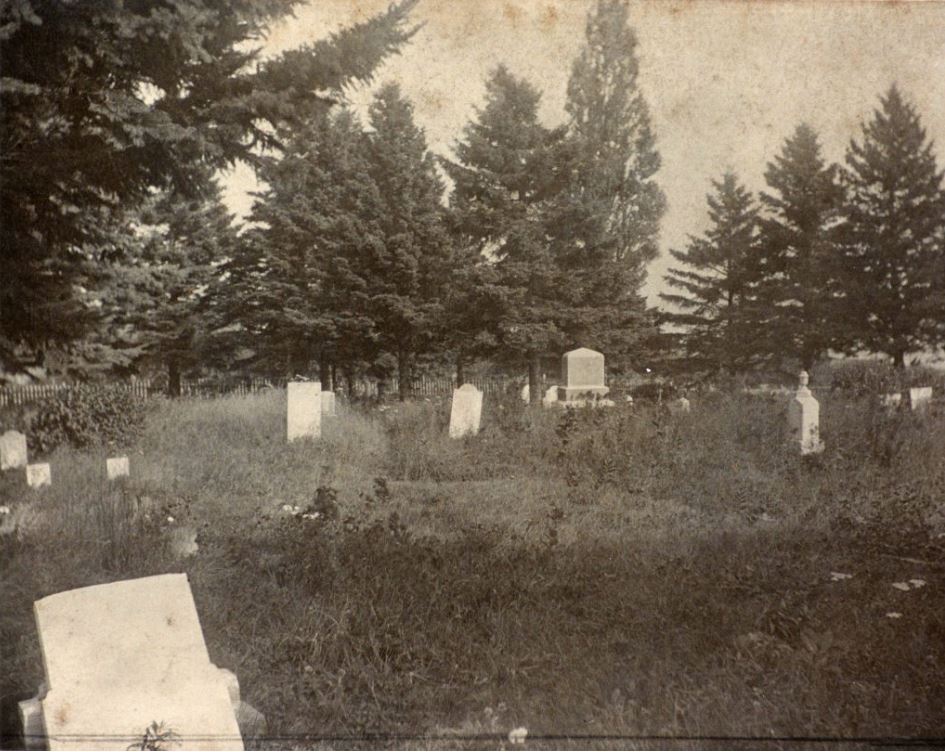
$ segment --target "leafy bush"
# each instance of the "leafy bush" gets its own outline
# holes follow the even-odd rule
[[[60,446],[68,444],[78,449],[98,445],[125,445],[137,438],[143,428],[147,407],[130,392],[120,388],[100,386],[84,386],[79,388],[71,389],[60,396],[47,399],[40,403],[28,426],[27,433],[31,451],[39,453],[47,453]]]
[[[945,373],[928,367],[916,366],[904,369],[897,369],[890,364],[878,361],[856,360],[845,360],[827,364],[823,369],[826,373],[815,373],[815,379],[818,383],[829,384],[834,389],[849,392],[855,395],[880,394],[895,392],[913,387],[928,386],[937,387],[936,391],[945,388]]]

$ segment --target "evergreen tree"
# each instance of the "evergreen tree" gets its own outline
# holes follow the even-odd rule
[[[669,269],[665,281],[680,293],[663,293],[660,297],[681,312],[663,314],[666,321],[684,328],[683,340],[689,365],[700,370],[737,372],[748,364],[752,337],[747,325],[746,308],[750,305],[751,287],[751,270],[757,248],[758,212],[752,197],[733,173],[726,173],[721,180],[712,182],[716,194],[707,196],[711,226],[703,237],[691,237],[685,251],[670,250],[671,255],[684,266]]]
[[[123,356],[132,371],[144,366],[155,365],[166,370],[169,395],[180,396],[182,374],[200,363],[203,345],[209,334],[209,293],[220,274],[220,266],[232,253],[237,238],[233,218],[223,205],[219,185],[208,177],[202,196],[185,196],[171,190],[154,194],[137,210],[132,212],[123,249],[111,263],[104,265],[99,291],[103,324],[92,337],[93,342],[107,344]]]
[[[511,363],[528,363],[531,401],[540,401],[539,366],[542,355],[559,350],[565,340],[556,320],[560,314],[562,278],[552,254],[545,229],[548,200],[561,187],[554,160],[563,131],[546,129],[538,121],[539,92],[526,81],[515,78],[504,66],[498,66],[486,83],[486,104],[464,129],[463,138],[453,147],[458,161],[444,163],[455,185],[451,200],[451,218],[461,246],[472,248],[479,266],[466,274],[466,284],[460,284],[454,323],[465,339],[481,344],[480,354],[490,352]]]
[[[63,2],[59,0],[19,0],[0,3],[0,153],[0,249],[0,356],[10,365],[22,348],[35,351],[50,341],[72,341],[97,318],[82,300],[83,279],[96,260],[86,249],[98,246],[103,229],[94,223],[100,208],[137,204],[154,187],[191,193],[200,186],[203,172],[230,165],[238,159],[254,163],[260,147],[278,146],[274,128],[330,103],[324,93],[338,90],[351,81],[368,79],[376,66],[411,36],[405,17],[417,0],[404,0],[383,14],[318,42],[262,61],[258,43],[268,25],[293,10],[296,0],[184,0],[172,3],[132,2]]]
[[[943,176],[914,106],[907,102],[893,85],[882,98],[870,121],[864,124],[861,141],[852,140],[846,154],[846,176],[850,194],[844,214],[843,236],[847,274],[849,308],[858,346],[888,355],[896,366],[903,367],[906,353],[945,342],[942,324],[945,319],[945,198]]]
[[[780,361],[796,360],[807,370],[830,349],[847,347],[848,338],[840,313],[843,303],[842,271],[836,232],[844,197],[836,166],[827,164],[822,155],[817,133],[809,126],[802,123],[786,141],[781,153],[767,168],[765,177],[770,190],[760,195],[764,211],[759,252],[755,269],[756,301],[753,326],[759,351]]]
[[[567,182],[547,227],[555,242],[555,255],[571,281],[567,306],[575,314],[562,324],[572,344],[592,344],[606,351],[612,362],[640,352],[644,340],[654,332],[652,312],[647,312],[640,289],[645,279],[645,266],[657,256],[659,224],[666,207],[665,197],[654,178],[661,165],[647,107],[638,83],[637,37],[628,24],[628,6],[625,0],[600,0],[587,21],[585,46],[573,66],[567,89],[568,137],[558,159]]]
[[[368,316],[373,322],[382,348],[396,358],[401,399],[408,397],[415,357],[435,344],[443,318],[445,288],[451,271],[452,255],[441,203],[444,187],[437,173],[434,156],[428,149],[423,131],[414,123],[412,106],[396,84],[387,84],[379,90],[369,108],[370,133],[368,141],[371,177],[376,188],[379,204],[376,220],[379,234],[372,250],[370,276],[365,278]]]

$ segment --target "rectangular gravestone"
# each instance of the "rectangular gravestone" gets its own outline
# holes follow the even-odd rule
[[[129,459],[126,455],[125,457],[110,458],[106,459],[106,465],[107,479],[112,480],[123,477],[128,477],[130,473]]]
[[[483,393],[471,384],[465,384],[453,392],[449,429],[449,438],[457,438],[478,433],[480,427]]]
[[[932,400],[933,392],[933,387],[922,387],[920,388],[910,388],[909,393],[910,406],[912,410],[918,410],[925,409]]]
[[[321,420],[322,412],[321,389],[319,382],[290,382],[287,386],[287,440],[291,441],[301,438],[319,438],[321,433]]]
[[[558,400],[564,402],[578,402],[590,399],[596,399],[604,397],[609,392],[609,388],[605,386],[605,360],[603,354],[586,348],[581,348],[565,353],[562,357],[562,379],[565,385],[558,389]]]
[[[26,466],[27,485],[32,488],[39,488],[47,486],[51,486],[51,468],[49,463],[37,463]]]
[[[322,415],[332,417],[336,415],[336,394],[332,391],[321,391],[321,401]]]
[[[542,402],[544,407],[549,407],[555,405],[558,401],[558,385],[551,385],[545,392]]]
[[[210,662],[186,574],[168,574],[66,591],[37,601],[34,608],[45,668],[47,692],[41,702],[49,749],[191,749],[195,750],[244,749],[228,685],[234,680]],[[163,724],[163,729],[176,735],[176,740],[159,747],[142,745],[147,729],[154,723]]]
[[[0,470],[4,470],[25,467],[28,463],[28,458],[26,436],[18,431],[11,430],[4,433],[0,437]]]

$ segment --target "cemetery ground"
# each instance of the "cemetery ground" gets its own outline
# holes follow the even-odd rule
[[[922,414],[884,410],[870,400],[831,396],[820,401],[824,454],[802,460],[784,438],[786,398],[714,393],[692,398],[692,413],[673,415],[654,405],[570,411],[526,408],[518,398],[486,398],[479,436],[447,439],[448,403],[433,401],[371,408],[339,405],[339,416],[323,420],[323,439],[285,444],[285,392],[246,397],[157,403],[136,446],[116,448],[130,457],[131,477],[108,484],[103,461],[116,451],[57,450],[52,456],[53,486],[32,491],[18,472],[0,479],[4,534],[0,538],[0,636],[3,747],[17,745],[16,701],[32,696],[44,676],[31,603],[44,596],[72,588],[167,572],[187,572],[212,661],[237,673],[244,699],[267,715],[270,737],[254,744],[269,748],[511,748],[510,730],[527,727],[526,747],[806,747],[869,746],[895,738],[930,743],[945,738],[945,420],[940,405]],[[195,528],[199,550],[187,557],[173,544]]]

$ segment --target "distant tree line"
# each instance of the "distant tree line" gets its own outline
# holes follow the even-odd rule
[[[656,182],[661,160],[638,78],[637,42],[624,0],[600,0],[588,16],[584,45],[570,69],[563,125],[547,128],[537,115],[542,92],[500,64],[487,77],[485,100],[458,136],[449,159],[432,155],[409,102],[395,83],[378,88],[364,120],[345,104],[344,88],[354,81],[369,81],[380,64],[410,41],[412,0],[396,3],[384,14],[274,59],[260,59],[251,44],[294,4],[258,0],[190,0],[167,7],[144,3],[67,5],[51,0],[0,1],[2,132],[0,304],[0,363],[6,370],[31,364],[80,377],[164,368],[172,394],[184,374],[201,367],[290,375],[316,369],[325,384],[397,375],[403,398],[418,367],[452,368],[461,383],[469,366],[482,361],[527,372],[535,401],[542,359],[579,344],[600,349],[617,369],[647,363],[690,373],[731,372],[795,362],[808,367],[829,351],[885,353],[901,366],[907,353],[945,342],[945,198],[935,158],[915,110],[894,87],[849,150],[844,167],[826,164],[814,130],[800,125],[765,173],[769,189],[756,199],[728,173],[709,198],[710,230],[673,254],[665,311],[648,308],[641,292],[648,263],[655,259],[666,198]],[[242,231],[225,208],[217,174],[238,160],[252,165],[263,185]]]

